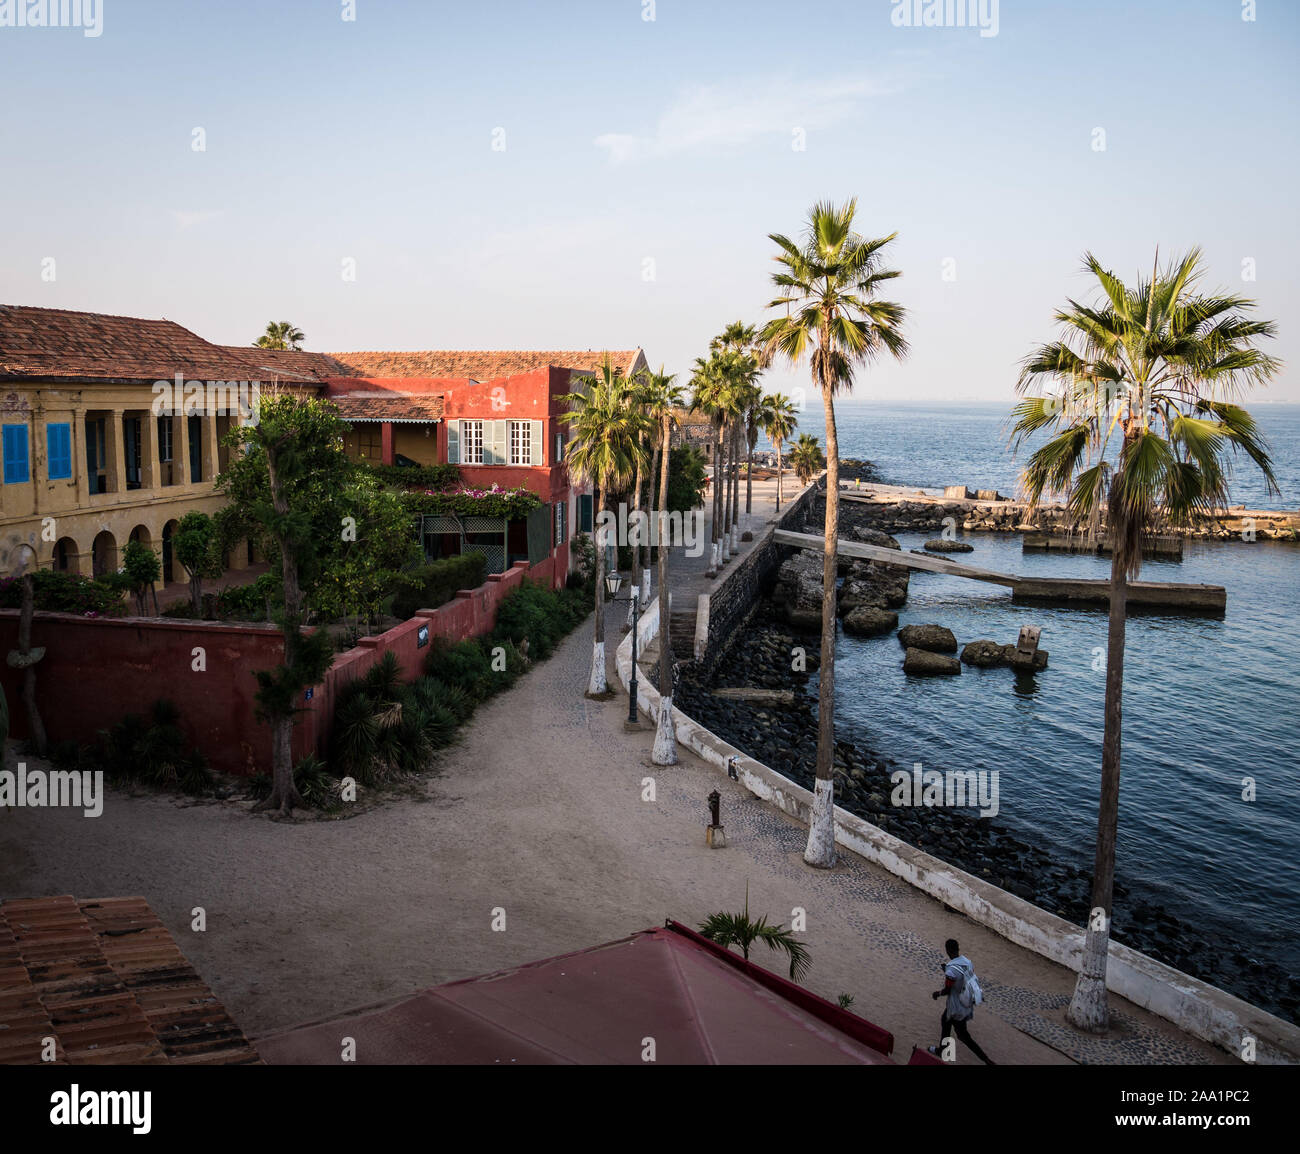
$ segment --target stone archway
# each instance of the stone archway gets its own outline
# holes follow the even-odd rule
[[[76,540],[70,537],[62,537],[55,542],[52,554],[51,564],[53,569],[57,571],[75,574],[80,572],[81,560],[80,551]]]
[[[96,577],[117,571],[119,564],[117,542],[112,532],[108,530],[102,530],[94,539],[92,546],[92,575]]]
[[[162,530],[162,579],[165,585],[181,579],[178,575],[180,567],[175,560],[174,551],[174,538],[178,529],[179,522],[173,519],[165,523]]]

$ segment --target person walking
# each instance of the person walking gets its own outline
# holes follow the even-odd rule
[[[968,1024],[973,1016],[975,1006],[982,1001],[982,994],[971,961],[960,953],[959,944],[955,939],[948,939],[944,945],[949,961],[943,964],[945,979],[943,988],[932,993],[933,1000],[946,996],[947,1001],[941,1020],[941,1045],[928,1047],[930,1053],[939,1055],[944,1041],[953,1033],[986,1065],[996,1065],[969,1034]]]

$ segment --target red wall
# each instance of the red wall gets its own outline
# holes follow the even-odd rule
[[[134,618],[88,618],[67,614],[36,613],[33,624],[33,644],[46,647],[46,655],[37,667],[37,703],[51,743],[73,739],[85,745],[128,713],[146,714],[153,701],[166,697],[178,706],[186,735],[219,772],[244,775],[271,770],[270,728],[254,719],[254,670],[271,668],[283,660],[282,636],[272,627]],[[396,654],[408,682],[419,678],[428,648],[417,645],[419,627],[428,624],[430,635],[457,641],[491,632],[501,599],[526,579],[551,585],[568,570],[567,545],[531,569],[523,562],[434,610],[422,610],[408,621],[337,656],[323,684],[314,688],[294,729],[294,759],[314,750],[326,756],[336,687],[363,674],[389,650]],[[26,738],[28,725],[20,697],[22,673],[2,664],[0,676],[8,702],[12,737]],[[17,648],[18,610],[0,610],[0,651]],[[195,647],[205,649],[205,671],[193,670]]]

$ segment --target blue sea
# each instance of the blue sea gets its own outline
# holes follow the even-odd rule
[[[1133,895],[1194,923],[1212,941],[1300,974],[1300,618],[1300,544],[1192,541],[1181,562],[1147,561],[1142,579],[1223,584],[1229,600],[1225,617],[1131,616],[1126,644],[1123,755],[1117,874]],[[1050,667],[1024,688],[1010,671],[965,669],[959,678],[906,679],[897,638],[841,638],[837,650],[837,731],[903,765],[1000,771],[1002,823],[1072,864],[1091,872],[1099,785],[1104,692],[1105,612],[1012,605],[1005,589],[955,577],[915,572],[900,624],[934,622],[951,628],[961,644],[980,638],[1013,643],[1022,624],[1039,624]],[[851,405],[836,406],[842,456],[871,459],[890,482],[928,488],[954,484],[1016,492],[1016,464],[1006,451],[1005,406],[877,408]],[[1234,504],[1295,510],[1300,494],[1300,406],[1264,405],[1254,410],[1272,446],[1282,497],[1269,496],[1255,474],[1242,468],[1233,481]],[[1110,563],[1092,556],[1022,553],[1020,536],[972,533],[964,537],[975,549],[958,560],[1001,572],[1106,578]],[[901,535],[902,548],[920,548],[924,535]],[[1248,778],[1254,783],[1254,801],[1242,800]],[[822,435],[820,412],[806,430]]]

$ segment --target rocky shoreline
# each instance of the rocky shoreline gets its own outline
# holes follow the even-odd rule
[[[818,554],[797,554],[782,564],[773,587],[708,676],[691,663],[679,667],[674,704],[721,738],[808,789],[814,788],[817,735],[816,699],[809,686],[818,664],[823,559]],[[981,817],[974,808],[891,804],[892,773],[912,766],[890,763],[875,750],[838,740],[835,749],[836,804],[896,837],[1075,924],[1083,925],[1089,908],[1091,844],[1079,856],[1088,869],[1061,861],[1057,852],[1010,833],[996,817]],[[1248,955],[1240,946],[1225,946],[1215,932],[1174,916],[1132,879],[1116,882],[1113,934],[1117,940],[1291,1021],[1300,1020],[1300,980],[1273,962]],[[840,617],[847,633],[892,632],[907,597],[908,571],[881,563],[840,559]],[[843,533],[868,543],[897,548],[887,529],[924,530],[941,527],[944,506],[929,506],[902,522],[863,513],[892,506],[841,505]],[[820,532],[821,502],[810,508],[807,531]],[[852,628],[854,615],[868,615],[875,628]],[[795,670],[791,651],[804,650],[803,669]],[[758,690],[753,699],[724,691]]]

